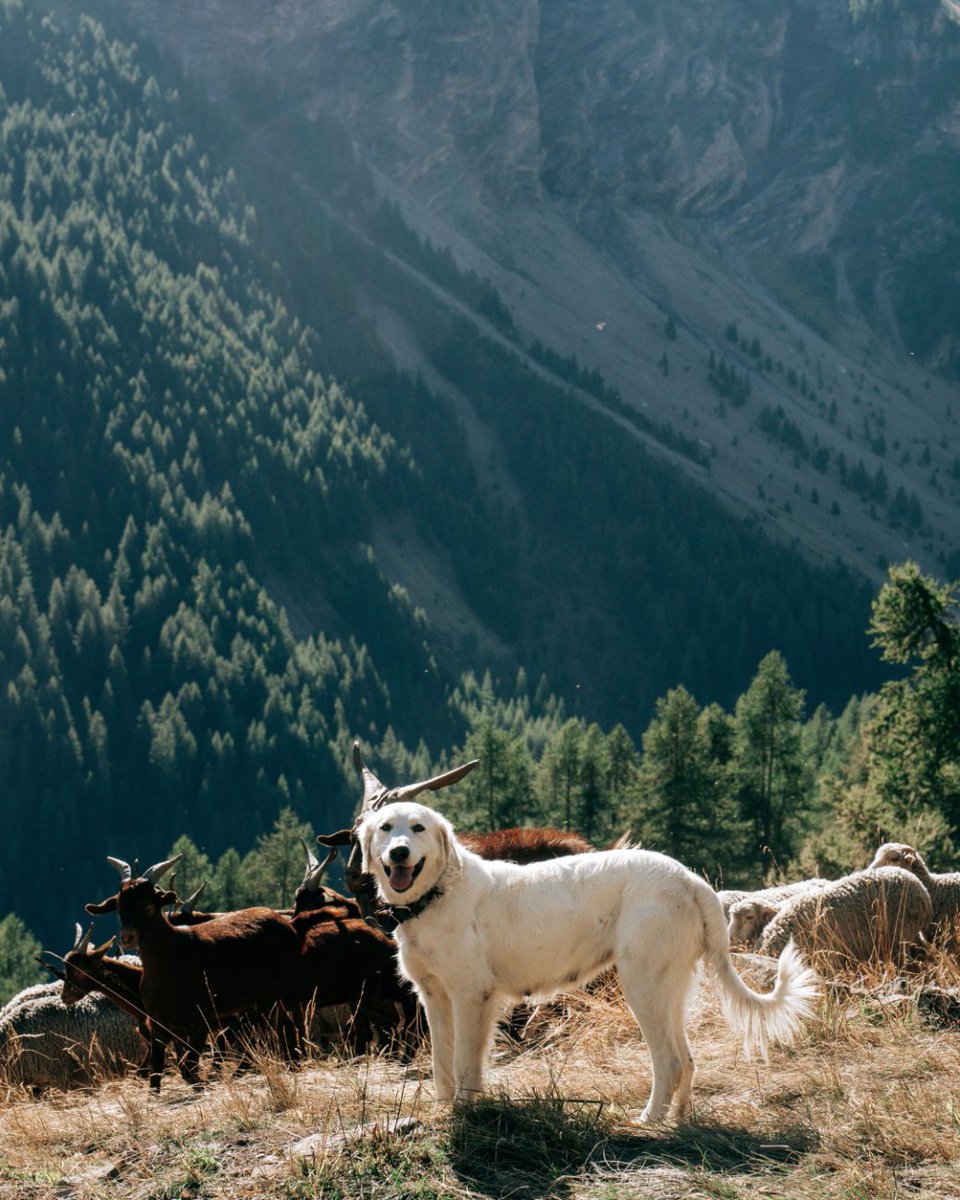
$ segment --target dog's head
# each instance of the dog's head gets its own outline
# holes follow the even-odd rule
[[[388,903],[402,905],[411,904],[433,888],[458,855],[452,826],[443,816],[434,810],[414,802],[397,802],[365,815],[358,831],[363,857],[363,870],[374,875],[381,893]]]

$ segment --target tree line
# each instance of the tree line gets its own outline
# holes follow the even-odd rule
[[[838,717],[819,705],[810,715],[779,651],[767,653],[731,713],[714,704],[703,706],[681,685],[662,696],[638,746],[621,723],[609,730],[567,715],[556,697],[532,694],[522,671],[509,689],[489,677],[463,676],[450,701],[466,727],[462,742],[434,761],[422,745],[413,754],[392,738],[379,747],[378,773],[390,782],[410,782],[476,757],[479,765],[445,796],[442,808],[460,830],[543,824],[579,830],[600,847],[624,836],[676,857],[718,886],[750,885],[803,874],[834,876],[866,866],[880,841],[911,841],[938,867],[954,863],[960,843],[960,632],[957,620],[957,585],[940,585],[907,562],[893,568],[873,607],[870,632],[881,655],[907,670],[875,694],[852,699]],[[180,854],[175,887],[184,898],[203,885],[202,907],[215,911],[257,904],[288,905],[305,869],[304,842],[312,846],[314,832],[330,832],[330,819],[315,807],[306,821],[286,804],[250,845],[214,853],[186,824],[162,857]],[[0,924],[0,996],[36,978],[33,954],[40,946],[21,915],[10,913]],[[87,884],[90,897],[104,888],[106,870],[99,861]]]

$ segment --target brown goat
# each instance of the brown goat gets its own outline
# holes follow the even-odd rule
[[[581,835],[575,832],[546,827],[514,828],[493,831],[486,833],[460,833],[457,839],[474,853],[487,860],[506,860],[522,865],[591,851],[595,848]]]
[[[297,967],[285,998],[288,1005],[299,1012],[341,1005],[348,1005],[352,1014],[349,1038],[356,1053],[363,1053],[375,1033],[405,1036],[416,1028],[419,1010],[415,995],[398,973],[395,943],[388,937],[361,919],[316,920],[313,912],[294,917],[294,924],[302,931],[303,943]]]
[[[92,992],[99,992],[117,1007],[136,1019],[138,1031],[144,1040],[144,1054],[138,1069],[138,1074],[145,1075],[148,1069],[151,1038],[150,1025],[143,1008],[140,990],[142,967],[134,963],[106,957],[116,940],[114,936],[100,946],[94,948],[89,944],[93,926],[84,934],[78,924],[75,944],[63,959],[61,1000],[65,1006],[70,1007]]]
[[[337,855],[337,847],[332,847],[322,864],[313,854],[305,842],[301,840],[307,859],[304,877],[294,894],[293,918],[310,915],[317,919],[330,919],[334,920],[361,919],[362,913],[356,900],[344,896],[322,883],[323,874],[330,863]]]
[[[123,875],[118,893],[86,908],[93,915],[116,911],[120,920],[120,944],[125,950],[138,946],[143,968],[140,992],[144,1010],[150,1018],[150,1087],[159,1091],[167,1045],[174,1039],[186,1047],[180,1070],[187,1082],[197,1083],[197,1064],[210,1031],[219,1029],[225,1019],[243,1013],[266,1014],[280,1004],[296,968],[300,952],[300,937],[290,921],[270,908],[251,908],[224,914],[200,924],[174,927],[161,909],[177,900],[174,894],[161,890],[156,884],[177,859],[156,864],[138,878],[132,878],[130,866],[117,858],[109,860]]]

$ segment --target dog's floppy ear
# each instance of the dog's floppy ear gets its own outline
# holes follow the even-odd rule
[[[458,874],[462,874],[462,864],[460,856],[460,844],[457,839],[452,824],[440,814],[436,812],[436,828],[444,860],[444,869],[455,870]]]

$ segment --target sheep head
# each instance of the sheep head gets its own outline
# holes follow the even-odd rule
[[[913,871],[921,860],[920,856],[914,848],[906,844],[896,843],[885,843],[879,847],[870,865],[870,869],[875,869],[887,866],[896,866]]]
[[[762,901],[744,899],[730,906],[728,928],[730,945],[745,945],[751,949],[755,948],[763,931],[777,913],[777,907]]]

